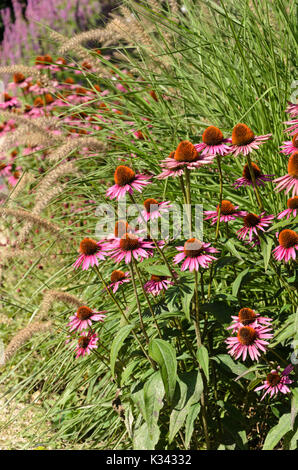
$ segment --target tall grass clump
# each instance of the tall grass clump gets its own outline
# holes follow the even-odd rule
[[[5,313],[15,321],[6,328],[7,339],[29,325],[42,325],[40,335],[26,336],[26,341],[7,356],[1,382],[11,384],[7,392],[10,398],[29,396],[37,390],[44,409],[44,418],[55,428],[55,437],[92,448],[134,449],[291,449],[296,449],[297,384],[295,367],[297,362],[297,207],[298,185],[295,79],[297,37],[295,2],[231,0],[217,2],[196,0],[134,2],[129,0],[113,13],[105,27],[67,38],[56,32],[51,33],[59,57],[38,57],[30,79],[28,71],[23,73],[22,87],[13,80],[18,97],[6,99],[3,128],[3,178],[12,189],[1,205],[6,241],[3,251],[21,250],[24,256],[3,256],[1,298]],[[184,210],[185,231],[179,235],[173,207]],[[156,222],[165,219],[170,212],[170,234],[165,234]],[[200,206],[204,230],[196,230],[196,206]],[[50,448],[54,442],[40,433],[37,440]],[[25,175],[33,175],[13,197]],[[119,203],[127,202],[128,212],[119,211]],[[15,74],[15,68],[1,71]]]

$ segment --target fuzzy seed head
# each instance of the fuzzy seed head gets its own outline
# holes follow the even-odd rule
[[[132,229],[129,225],[125,220],[120,220],[115,223],[114,233],[115,237],[120,238],[127,233],[132,231]]]
[[[268,374],[266,379],[268,384],[272,387],[276,386],[280,382],[281,378],[277,371],[273,372],[271,372]]]
[[[230,215],[234,213],[235,213],[235,207],[230,201],[226,200],[222,200],[221,209],[221,214],[224,215]],[[219,212],[219,206],[217,206],[217,212]]]
[[[235,145],[246,145],[252,142],[253,141],[255,136],[252,130],[246,125],[242,123],[238,123],[233,129],[232,134],[232,144]]]
[[[288,174],[297,179],[298,177],[298,151],[296,152],[294,152],[290,157],[288,163]]]
[[[295,134],[292,139],[292,143],[295,148],[298,148],[298,133],[295,133]]]
[[[158,201],[152,198],[149,198],[144,201],[144,206],[148,214],[149,212],[150,214],[150,207],[151,205],[154,206],[158,205]]]
[[[193,144],[186,140],[181,142],[180,142],[176,149],[174,158],[177,161],[191,162],[196,160],[198,155],[198,153]]]
[[[131,183],[135,178],[135,172],[130,168],[126,166],[121,165],[116,168],[114,175],[114,180],[116,184],[120,186],[124,186]]]
[[[251,309],[249,308],[242,308],[239,312],[238,316],[239,320],[242,324],[246,326],[254,322],[257,317],[256,313]]]
[[[85,238],[81,241],[79,249],[81,251],[80,252],[86,256],[90,256],[96,254],[99,250],[99,246],[98,246],[96,241],[90,238]]]
[[[88,336],[81,336],[80,338],[79,336],[78,343],[79,347],[85,349],[88,347],[90,340]]]
[[[25,81],[25,77],[22,73],[18,72],[13,75],[13,79],[14,83],[19,84],[24,82]]]
[[[202,136],[202,139],[205,144],[210,145],[217,145],[221,143],[223,139],[223,135],[219,128],[218,128],[214,126],[209,126],[204,132]]]
[[[151,281],[160,282],[168,278],[165,276],[163,276],[151,275],[151,279],[150,279]]]
[[[287,203],[287,207],[290,209],[295,210],[293,209],[298,209],[298,196],[294,196],[293,198],[288,199]]]
[[[247,346],[252,345],[255,341],[257,337],[257,333],[255,329],[251,327],[247,326],[244,326],[239,329],[237,336],[240,343]]]
[[[244,222],[244,226],[250,228],[256,227],[259,224],[260,220],[260,219],[256,214],[250,213],[246,215],[243,220]]]
[[[125,277],[125,273],[123,271],[119,270],[114,270],[111,275],[111,281],[112,283],[120,281],[124,279]]]
[[[252,181],[250,170],[248,164],[245,164],[242,175],[246,180],[251,181]],[[251,162],[251,164],[252,170],[255,176],[255,180],[256,179],[262,175],[262,173],[260,169],[255,163]]]
[[[281,246],[286,249],[294,247],[298,244],[298,235],[295,231],[288,229],[284,229],[286,230],[282,230],[279,234],[278,239],[280,246]]]
[[[127,233],[121,238],[120,243],[120,248],[124,251],[132,251],[138,248],[139,247],[139,243],[138,238],[137,236],[130,233]]]
[[[77,311],[77,315],[78,319],[83,321],[89,319],[93,314],[93,310],[86,306],[80,306]]]
[[[190,238],[192,239],[187,240],[184,245],[184,252],[187,257],[191,257],[194,258],[198,256],[202,253],[203,249],[203,245],[201,241],[195,238]]]

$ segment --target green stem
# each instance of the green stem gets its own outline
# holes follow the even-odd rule
[[[221,160],[219,155],[216,155],[218,169],[219,171],[219,182],[220,186],[219,199],[219,203],[217,216],[217,220],[215,238],[215,242],[217,241],[219,233],[220,220],[221,214],[222,199],[223,191],[223,177],[221,165]]]
[[[249,169],[253,186],[257,201],[258,204],[261,211],[265,210],[261,199],[256,181],[255,174],[252,165],[251,159],[249,154],[245,157],[247,158],[247,162]]]
[[[130,263],[129,266],[130,271],[132,280],[133,287],[136,298],[138,311],[139,315],[139,319],[142,332],[145,338],[147,344],[149,344],[149,338],[145,329],[145,327],[143,321],[141,307],[138,295],[137,290],[134,273],[133,264],[134,263]]]
[[[110,290],[105,281],[97,266],[94,266],[95,270],[101,281],[105,287],[105,288],[112,300],[115,304],[118,307],[119,311],[125,320],[127,324],[130,324],[126,316],[119,303],[113,294]],[[154,362],[146,352],[134,329],[132,329],[132,333],[135,339],[139,345],[143,353],[147,359],[150,363],[154,370],[156,370],[156,366]]]
[[[189,238],[193,237],[192,236],[192,220],[191,201],[191,191],[190,176],[190,172],[186,167],[185,172],[186,191],[187,211],[189,226]]]
[[[165,255],[161,249],[160,248],[156,240],[152,237],[151,236],[149,227],[147,225],[148,232],[148,234],[150,238],[153,242],[159,254],[160,254],[164,261],[168,269],[170,275],[175,284],[177,284],[177,280],[175,275],[170,266],[168,261],[165,256]],[[132,194],[129,194],[130,197],[133,203],[138,207],[138,205],[134,198]],[[141,216],[144,223],[147,224],[140,209],[138,208],[140,215]]]
[[[206,445],[208,451],[210,448],[210,440],[209,436],[207,420],[206,399],[207,382],[204,373],[200,364],[199,363],[199,367],[202,375],[204,388],[200,398],[201,404],[201,410],[203,429],[205,437]],[[195,330],[198,349],[202,346],[202,343],[199,322],[199,308],[198,285],[198,274],[196,270],[194,271],[195,275],[195,319],[194,324]]]
[[[147,302],[150,312],[152,316],[160,338],[162,339],[162,337],[160,329],[153,309],[147,293],[144,287],[140,272],[138,268],[137,264],[133,258],[133,263],[139,280],[142,290]]]

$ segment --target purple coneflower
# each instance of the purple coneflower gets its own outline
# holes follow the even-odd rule
[[[87,328],[92,325],[92,321],[103,321],[106,316],[106,311],[95,312],[90,308],[86,306],[80,306],[77,311],[76,314],[70,317],[70,321],[67,326],[69,326],[71,331],[76,330],[80,331]]]
[[[243,171],[242,177],[237,179],[234,184],[234,186],[238,188],[241,186],[253,186],[253,182],[251,176],[250,170],[248,164],[245,164]],[[255,163],[251,162],[252,171],[253,171],[255,177],[256,185],[259,186],[264,186],[264,182],[269,181],[275,176],[273,175],[268,175],[262,174],[261,170],[260,169]]]
[[[77,354],[76,355],[76,359],[80,356],[84,356],[85,354],[89,355],[90,354],[92,349],[96,349],[97,347],[98,337],[97,333],[93,333],[89,332],[83,332],[81,336],[79,337],[77,346],[76,346],[75,350]]]
[[[279,244],[273,251],[274,258],[280,261],[284,259],[286,263],[292,258],[294,261],[296,258],[296,250],[298,250],[298,235],[295,231],[288,229],[283,229],[278,235]]]
[[[239,206],[234,206],[230,201],[226,200],[222,200],[221,207],[220,218],[220,222],[226,222],[226,223],[239,217],[244,217],[246,214],[246,212],[237,210]],[[204,220],[212,219],[211,225],[213,225],[217,222],[219,209],[218,205],[216,211],[204,211],[204,214],[208,216],[204,218],[206,219]]]
[[[167,276],[163,276],[151,275],[151,279],[147,282],[145,283],[144,287],[146,291],[146,292],[150,293],[154,296],[157,296],[161,291],[166,290],[172,285],[174,285],[174,282],[166,277]]]
[[[124,272],[120,270],[114,270],[111,275],[111,282],[108,287],[111,289],[113,289],[113,293],[116,293],[120,286],[124,284],[125,283],[129,283],[131,280],[129,276],[129,272],[128,271]]]
[[[136,175],[136,173],[130,168],[126,166],[122,165],[116,168],[114,175],[114,180],[116,184],[111,187],[107,190],[106,195],[111,199],[115,198],[118,200],[124,197],[126,193],[132,194],[134,190],[141,192],[146,185],[150,184],[151,177],[147,175],[141,174]]]
[[[281,152],[285,154],[285,155],[289,155],[293,153],[298,151],[298,132],[294,134],[292,140],[283,142],[283,145],[279,148],[281,148]]]
[[[292,189],[292,197],[297,196],[298,194],[298,151],[295,151],[290,157],[288,161],[288,174],[287,174],[272,181],[278,183],[275,189],[275,191],[279,192],[285,189],[285,194],[288,194]]]
[[[264,228],[267,228],[268,226],[274,218],[274,215],[270,215],[266,216],[264,211],[259,216],[253,213],[246,213],[243,219],[244,225],[241,229],[237,231],[237,235],[239,239],[245,240],[248,233],[249,235],[249,241],[252,242],[253,234],[258,235],[258,230],[265,231]]]
[[[277,367],[277,370],[273,370],[267,375],[266,379],[261,386],[254,389],[253,391],[266,390],[261,399],[262,401],[266,395],[270,394],[271,399],[275,395],[276,395],[280,392],[284,394],[290,393],[290,390],[287,385],[291,384],[293,381],[289,378],[289,374],[291,373],[294,368],[292,365],[288,365],[284,370],[284,371],[280,373],[280,366]]]
[[[20,106],[20,103],[17,97],[13,97],[8,94],[9,93],[4,93],[4,101],[0,103],[0,109],[4,109],[13,108]]]
[[[168,212],[171,205],[170,201],[159,202],[153,198],[149,198],[145,200],[143,204],[145,209],[140,213],[142,214],[138,219],[138,221],[142,223],[143,219],[147,222],[150,220],[153,220],[162,217],[162,213],[164,213]]]
[[[174,264],[177,264],[184,260],[184,261],[181,267],[181,271],[185,271],[188,268],[190,272],[194,270],[198,271],[200,266],[204,268],[208,268],[208,265],[217,258],[209,254],[218,252],[218,250],[210,246],[212,244],[202,242],[195,238],[191,238],[185,242],[184,246],[179,246],[175,248],[181,252],[174,257]]]
[[[288,128],[284,130],[284,132],[289,134],[292,135],[296,134],[298,130],[298,119],[293,119],[295,120],[290,120],[283,123],[289,126]]]
[[[231,150],[229,145],[225,144],[231,142],[231,139],[224,139],[223,135],[220,129],[214,126],[209,126],[204,132],[202,136],[203,143],[195,144],[196,151],[201,152],[201,155],[219,155],[223,156],[229,154]]]
[[[260,355],[260,351],[266,352],[266,347],[269,342],[265,340],[272,338],[273,334],[268,332],[272,329],[266,326],[262,327],[258,327],[254,328],[250,326],[242,326],[238,331],[236,336],[228,337],[225,342],[226,342],[229,354],[237,360],[241,355],[245,362],[248,353],[252,360],[258,361]]]
[[[253,328],[263,325],[271,325],[272,319],[268,317],[263,317],[261,316],[251,308],[243,308],[239,310],[238,316],[232,316],[233,320],[231,326],[227,327],[228,331],[231,328],[233,333],[237,331],[244,326],[249,326]]]
[[[179,176],[183,173],[185,169],[192,170],[199,168],[204,165],[212,163],[215,155],[203,155],[199,153],[194,145],[186,140],[179,143],[175,152],[171,152],[170,156],[161,162],[161,167],[165,169],[161,174],[156,177],[159,179],[163,179],[169,176],[175,177]]]
[[[119,239],[115,239],[113,246],[109,252],[110,256],[115,259],[116,263],[120,263],[123,259],[126,264],[129,264],[132,260],[134,258],[139,261],[142,261],[150,256],[153,256],[153,250],[154,246],[152,241],[145,240],[132,233],[127,233]]]
[[[287,200],[287,209],[278,214],[278,219],[282,219],[283,217],[287,216],[287,219],[289,219],[291,215],[295,218],[298,214],[298,196],[294,196],[294,197]]]
[[[22,167],[17,167],[16,170],[11,173],[10,174],[8,178],[8,182],[11,186],[15,187],[18,182],[20,178],[21,174],[20,172],[21,168]]]
[[[81,264],[83,270],[88,270],[89,266],[93,267],[94,265],[98,266],[98,260],[104,260],[106,255],[106,248],[102,242],[98,241],[98,242],[92,239],[88,238],[84,238],[80,243],[79,251],[81,254],[73,265],[77,269]]]
[[[246,155],[254,150],[258,149],[260,145],[266,141],[271,138],[272,134],[263,135],[259,136],[255,136],[252,130],[246,125],[242,123],[238,123],[233,129],[232,134],[232,145],[230,148],[230,152],[236,156],[241,153],[244,155]]]
[[[295,103],[288,102],[288,106],[285,111],[288,114],[293,117],[294,117],[298,116],[298,104],[293,104]]]

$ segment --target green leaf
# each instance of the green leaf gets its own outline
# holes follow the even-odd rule
[[[160,409],[163,407],[163,400],[165,392],[160,372],[158,371],[152,375],[145,384],[143,388],[132,394],[132,400],[138,407],[145,421],[146,426],[141,426],[142,431],[146,434],[142,437],[139,433],[139,429],[134,436],[134,441],[137,449],[145,449],[148,447],[141,447],[144,445],[150,446],[150,449],[154,449],[154,447],[158,441],[159,437],[159,429],[157,424],[158,422]]]
[[[211,359],[216,361],[220,367],[229,372],[236,375],[237,376],[247,373],[249,369],[239,362],[235,362],[231,357],[230,355],[226,354],[219,354],[219,355],[211,357]],[[250,372],[246,374],[246,378],[249,380],[253,380],[254,378],[254,373]]]
[[[235,309],[227,304],[228,303],[224,301],[220,301],[216,300],[216,301],[208,303],[201,305],[201,311],[211,313],[221,324],[230,323],[231,319],[231,315],[233,314]]]
[[[298,410],[298,387],[292,389],[292,394],[293,394],[291,402],[291,425],[293,428],[295,423]]]
[[[204,372],[208,382],[209,382],[209,356],[207,348],[203,345],[202,345],[198,348],[197,352],[197,356],[199,363],[201,366]]]
[[[149,432],[147,423],[146,422],[134,432],[133,437],[133,449],[136,450],[154,450],[156,445],[157,444],[159,439],[160,433],[159,427],[156,424],[153,429]]]
[[[200,371],[196,370],[180,375],[177,379],[177,385],[175,393],[173,405],[174,407],[170,416],[169,439],[170,444],[183,425],[188,414],[191,406],[195,403],[199,402],[203,389],[203,383]]]
[[[126,338],[127,338],[134,326],[130,324],[123,327],[120,330],[117,334],[112,343],[110,355],[111,372],[114,377],[114,375],[115,365],[118,354]]]
[[[153,339],[149,344],[149,354],[155,362],[156,361],[161,369],[161,374],[164,386],[166,395],[169,402],[172,402],[173,396],[174,396],[177,378],[177,363],[176,354],[175,350],[171,344],[163,340],[159,339]]]
[[[271,255],[271,252],[274,240],[271,238],[266,238],[266,240],[265,240],[262,238],[260,238],[260,242],[261,248],[262,253],[264,262],[264,268],[266,272],[267,270]]]
[[[280,441],[287,432],[291,430],[291,415],[289,412],[288,414],[284,414],[280,419],[277,425],[272,428],[271,429],[268,433],[265,440],[263,447],[263,450],[273,450],[274,448]]]
[[[190,442],[194,429],[194,423],[199,413],[201,408],[200,403],[196,403],[190,407],[187,417],[185,427],[185,444],[188,449]]]
[[[194,293],[195,284],[193,283],[189,283],[183,293],[181,301],[182,303],[182,308],[185,315],[188,321],[190,321],[190,306]]]
[[[239,274],[235,280],[232,285],[232,295],[236,297],[240,288],[242,282],[244,278],[248,273],[250,270],[250,268],[247,268]]]
[[[170,274],[168,267],[163,265],[154,265],[152,266],[144,266],[145,269],[148,273],[153,274],[159,276],[167,276],[167,277],[171,276],[171,272]],[[142,266],[143,268],[143,265]]]
[[[243,261],[243,259],[237,249],[232,241],[233,240],[228,240],[225,244],[225,246],[232,254],[233,255],[238,259],[242,261]]]

